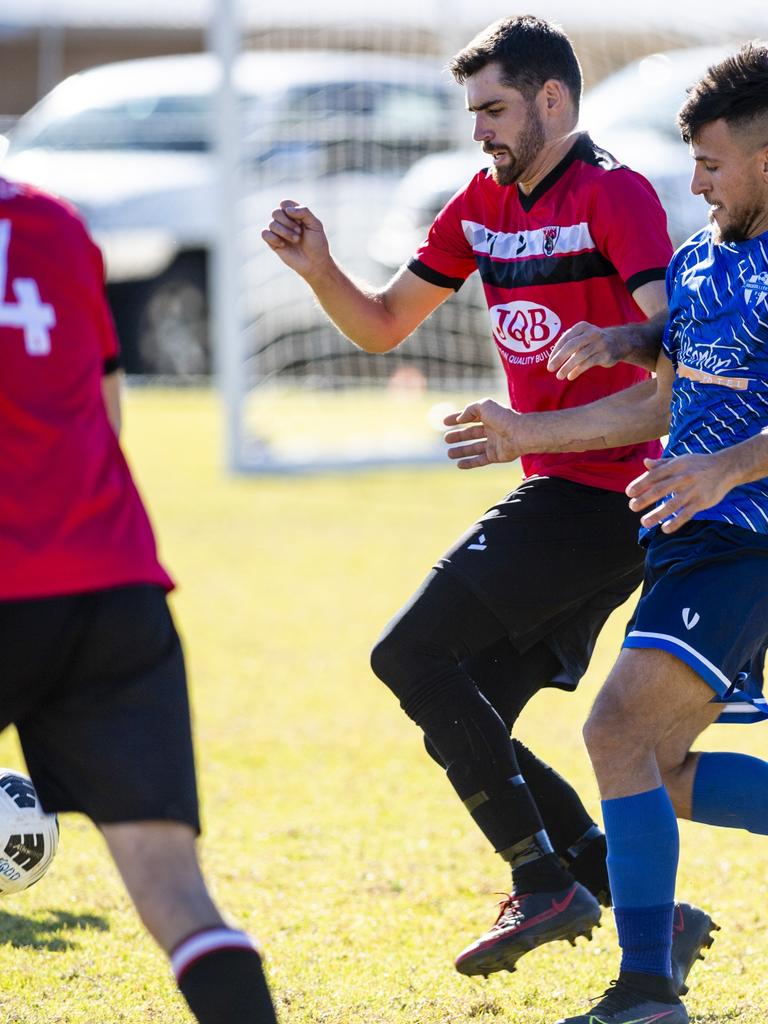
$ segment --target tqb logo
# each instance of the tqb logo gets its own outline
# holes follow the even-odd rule
[[[756,304],[765,298],[768,293],[768,272],[762,272],[754,275],[744,284],[744,294],[746,302],[751,305]]]
[[[553,310],[529,301],[520,301],[494,306],[490,310],[491,322],[494,336],[498,342],[515,351],[528,353],[536,351],[553,342],[561,327],[561,320]]]

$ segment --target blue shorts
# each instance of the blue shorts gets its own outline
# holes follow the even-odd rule
[[[768,703],[763,695],[763,670],[768,640],[768,536],[718,521],[693,520],[670,536],[655,528],[649,537],[643,591],[629,625],[623,646],[627,648],[650,648],[666,650],[690,666],[715,692],[714,701],[725,705],[718,722],[747,723],[768,719]]]

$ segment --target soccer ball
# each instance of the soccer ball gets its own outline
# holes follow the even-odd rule
[[[31,780],[26,776],[12,769],[0,768],[0,896],[20,892],[37,882],[45,873],[53,860],[58,844],[59,830],[57,816],[43,812]]]

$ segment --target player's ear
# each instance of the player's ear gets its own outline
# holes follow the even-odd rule
[[[544,108],[548,114],[559,114],[565,111],[571,101],[570,93],[566,86],[559,79],[549,79],[544,84],[541,89],[539,94]]]

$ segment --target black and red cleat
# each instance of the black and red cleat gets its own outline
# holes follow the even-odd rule
[[[598,925],[601,914],[600,905],[591,893],[579,883],[573,883],[570,887],[556,892],[511,894],[502,901],[496,922],[490,930],[460,953],[455,962],[456,969],[462,974],[487,976],[499,970],[513,971],[517,962],[524,954],[541,945],[555,940],[568,940],[573,944],[578,936],[591,937],[593,928]]]
[[[685,995],[688,991],[686,979],[696,959],[703,959],[703,950],[710,947],[714,940],[713,932],[721,929],[703,910],[685,903],[678,903],[674,909],[672,945],[672,976],[673,984],[678,995]]]

